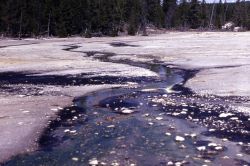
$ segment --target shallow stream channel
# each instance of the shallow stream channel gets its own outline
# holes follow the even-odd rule
[[[57,165],[66,165],[71,166],[76,165],[85,165],[129,166],[188,165],[194,166],[209,165],[238,166],[250,165],[250,132],[249,115],[237,111],[235,106],[240,105],[249,99],[238,97],[201,96],[184,87],[186,81],[194,76],[199,70],[185,70],[172,67],[162,62],[155,60],[148,62],[136,62],[128,60],[117,60],[111,59],[117,54],[101,52],[82,52],[84,56],[107,62],[120,63],[145,68],[157,73],[160,76],[156,78],[149,78],[145,77],[137,78],[123,78],[97,77],[92,79],[95,81],[88,81],[88,84],[96,83],[127,84],[130,86],[98,91],[76,99],[73,106],[64,109],[58,114],[58,118],[52,121],[39,140],[40,149],[32,153],[18,156],[3,164],[4,166]],[[76,52],[77,45],[70,46],[64,51],[72,51]],[[33,81],[42,79],[38,77],[32,79]],[[81,83],[81,79],[76,80]]]

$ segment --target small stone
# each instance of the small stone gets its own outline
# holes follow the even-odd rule
[[[228,156],[224,156],[221,158],[225,159],[229,159],[229,157]]]
[[[74,161],[78,161],[80,160],[76,157],[73,157],[72,160]]]
[[[218,146],[214,148],[216,149],[214,150],[223,150],[223,147],[219,146]]]
[[[233,120],[238,120],[240,118],[236,117],[233,117],[229,119]]]
[[[115,154],[117,152],[115,151],[110,151],[110,154]]]
[[[103,162],[101,162],[100,165],[107,165],[107,163]]]
[[[175,164],[171,161],[170,161],[166,164],[170,166],[173,165]]]
[[[152,122],[147,123],[152,126],[154,123]]]
[[[183,111],[179,113],[182,114],[184,115],[188,113],[184,111]]]
[[[218,116],[221,118],[226,118],[226,117],[234,115],[235,114],[227,113],[222,113]]]
[[[66,133],[71,131],[69,129],[65,129],[64,132]]]
[[[162,118],[164,117],[156,117],[156,120],[160,120],[159,121],[164,119]]]
[[[196,138],[197,136],[197,134],[193,133],[191,134],[190,135],[191,138]]]
[[[216,147],[218,145],[215,143],[209,143],[208,146],[211,147]]]
[[[61,107],[56,108],[59,110],[63,110],[63,108]]]
[[[204,160],[205,163],[211,163],[211,161],[209,160]]]
[[[89,160],[89,165],[92,166],[97,166],[99,162],[96,158],[92,158],[94,159]]]
[[[227,138],[223,138],[223,139],[221,140],[225,142],[229,140]]]
[[[115,125],[110,125],[108,126],[106,127],[108,128],[115,128]]]
[[[126,114],[130,114],[134,112],[133,110],[129,109],[122,109],[121,113]]]
[[[112,165],[110,166],[119,166],[120,164],[116,162],[114,162],[110,164]]]
[[[199,151],[205,151],[206,149],[206,147],[205,146],[202,146],[195,148]]]
[[[243,154],[237,154],[238,157],[243,157]]]
[[[177,162],[176,161],[175,166],[181,166],[183,164],[181,162]]]
[[[74,134],[78,131],[75,130],[71,130],[70,133]]]
[[[25,95],[17,95],[21,98],[25,97]]]
[[[212,132],[216,131],[216,129],[210,129],[207,131]]]
[[[59,110],[56,108],[52,108],[49,110],[56,112]]]
[[[179,113],[174,112],[172,115],[175,116],[179,116],[181,114]]]
[[[182,144],[182,145],[179,146],[180,149],[185,149],[186,147],[186,146]]]
[[[180,142],[186,141],[184,140],[186,139],[180,136],[176,136],[175,139],[175,141]]]
[[[237,144],[242,146],[243,144],[243,142],[237,142],[239,143]]]
[[[169,132],[165,133],[166,136],[171,136],[171,133],[167,133]]]

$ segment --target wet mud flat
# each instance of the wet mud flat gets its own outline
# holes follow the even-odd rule
[[[138,84],[136,87],[126,88],[116,88],[95,92],[81,98],[76,98],[72,107],[65,108],[58,114],[58,118],[52,121],[39,140],[40,146],[40,150],[30,154],[17,156],[2,165],[122,165],[249,165],[250,155],[250,143],[249,136],[250,129],[248,116],[233,109],[235,105],[239,105],[250,99],[238,97],[199,96],[183,86],[188,79],[195,75],[198,71],[191,71],[174,68],[170,68],[162,63],[157,61],[152,61],[152,63],[144,63],[124,61],[114,61],[108,58],[116,55],[111,53],[90,52],[84,53],[88,56],[93,57],[103,61],[107,61],[115,63],[124,63],[149,69],[159,74],[160,78],[141,78],[135,79],[131,78],[112,78],[106,77],[93,79],[100,83],[117,83],[117,79],[122,83]],[[86,83],[91,84],[95,82],[88,82],[90,78],[79,80],[79,75],[74,78],[69,77],[69,82],[64,78],[61,80],[66,80],[64,85],[73,84],[82,84]],[[24,78],[34,84],[43,82],[43,77],[29,77],[28,75],[20,77],[19,83]],[[17,84],[16,80],[4,79],[10,81],[5,84]],[[53,78],[49,81],[44,81],[44,84],[53,84],[52,80],[57,80]],[[65,51],[72,51],[77,47],[73,47]],[[77,79],[78,81],[70,82]],[[57,81],[53,82],[58,85]]]

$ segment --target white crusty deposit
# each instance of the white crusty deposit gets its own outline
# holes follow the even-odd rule
[[[92,51],[107,52],[117,54],[110,58],[117,61],[127,59],[134,61],[151,62],[155,59],[170,65],[186,69],[195,69],[200,70],[194,78],[189,79],[185,86],[191,89],[198,94],[212,94],[224,96],[250,96],[250,79],[249,75],[250,69],[250,32],[239,33],[225,32],[221,33],[217,32],[206,33],[186,32],[171,32],[169,33],[144,37],[139,36],[131,37],[101,38],[93,38],[89,39],[79,38],[52,39],[36,40],[32,39],[20,40],[0,40],[0,72],[24,72],[35,73],[39,75],[73,75],[81,73],[95,75],[134,77],[149,76],[155,77],[157,74],[149,70],[124,64],[106,62],[102,62],[91,57],[87,57],[85,52]],[[68,87],[51,87],[60,91],[63,96],[22,96],[3,94],[0,95],[1,106],[0,107],[0,126],[2,130],[0,137],[0,162],[7,159],[16,154],[33,150],[37,147],[36,141],[44,127],[46,127],[48,120],[56,114],[55,109],[69,105],[74,97],[105,88],[112,88],[111,84],[97,87],[90,86]],[[110,45],[113,42],[121,42],[134,46],[118,47],[114,47]],[[63,50],[70,45],[76,45],[80,47],[71,52]],[[43,87],[43,91],[49,90],[49,87]]]

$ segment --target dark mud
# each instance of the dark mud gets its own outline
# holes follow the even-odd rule
[[[58,76],[54,75],[48,75],[40,76],[39,73],[17,73],[10,72],[6,73],[0,73],[0,84],[1,86],[5,85],[20,84],[43,85],[52,85],[71,86],[75,86],[91,84],[91,85],[110,84],[121,84],[125,83],[129,81],[137,82],[141,83],[141,80],[152,80],[151,78],[143,77],[133,78],[110,76],[95,76],[95,74],[89,74],[69,75]]]
[[[111,46],[116,47],[139,47],[139,45],[133,45],[121,42],[114,42],[110,43]]]
[[[3,165],[87,165],[97,163],[101,165],[195,165],[250,165],[249,150],[250,137],[249,133],[250,131],[249,116],[234,110],[234,106],[241,105],[249,99],[237,97],[199,96],[183,86],[187,80],[193,77],[199,71],[188,71],[175,68],[170,68],[160,61],[155,60],[149,63],[143,63],[126,60],[116,61],[111,59],[115,54],[111,53],[97,52],[83,52],[85,57],[86,55],[103,61],[115,63],[121,63],[149,69],[159,74],[160,78],[123,78],[121,83],[130,82],[138,82],[139,88],[116,88],[92,93],[87,96],[75,99],[74,106],[64,109],[58,114],[58,118],[51,122],[39,141],[41,147],[39,151],[29,154],[17,156]],[[28,83],[37,85],[41,81],[45,84],[52,84],[40,78],[32,76]],[[117,84],[117,80],[108,77],[104,77],[98,83],[112,83]],[[81,79],[80,75],[74,77],[68,76],[65,83],[71,85],[73,80]],[[19,82],[12,82],[7,75],[5,81],[10,84]],[[78,47],[72,45],[67,51],[73,51]],[[24,76],[25,80],[29,80],[30,77]],[[86,80],[90,84],[94,84],[93,82]],[[49,79],[54,84],[53,78]]]
[[[35,42],[34,43],[20,44],[12,45],[0,46],[0,50],[2,48],[14,47],[19,46],[24,46],[31,45],[40,44]]]

